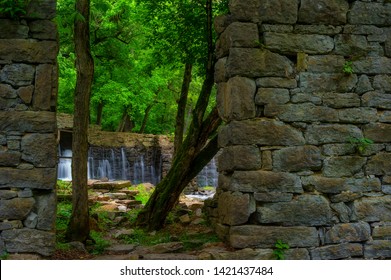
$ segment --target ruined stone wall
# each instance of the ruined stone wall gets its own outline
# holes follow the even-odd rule
[[[56,27],[53,20],[56,10],[56,0],[31,0],[27,8],[27,14],[18,19],[11,19],[6,15],[0,15],[0,255],[7,253],[36,253],[46,256],[53,252],[55,244],[54,224],[55,220],[56,200],[55,190],[57,155],[55,106],[56,108],[57,76],[56,58],[58,48]]]
[[[230,0],[230,14],[216,19],[216,30],[220,34],[217,53],[216,81],[218,85],[218,103],[220,114],[227,124],[219,133],[219,143],[223,151],[219,159],[219,190],[215,203],[209,203],[217,232],[235,248],[258,248],[258,258],[272,258],[272,249],[278,239],[292,247],[286,252],[287,259],[391,258],[391,1],[301,0]],[[365,144],[368,139],[374,144]]]

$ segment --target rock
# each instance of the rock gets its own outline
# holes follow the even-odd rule
[[[308,72],[317,73],[336,73],[340,72],[343,67],[345,63],[345,60],[343,56],[335,55],[311,55],[313,56],[309,56],[306,58],[307,70]]]
[[[370,108],[360,107],[362,108],[353,108],[343,109],[338,111],[339,117],[340,122],[345,123],[360,124],[364,124],[378,121],[378,112],[376,109]]]
[[[17,97],[17,96],[13,87],[7,84],[0,84],[0,98],[11,99],[13,99]]]
[[[67,243],[67,245],[71,248],[81,252],[87,253],[87,251],[84,244],[82,242],[74,241],[72,242]]]
[[[321,154],[319,148],[312,146],[300,146],[298,147],[292,147],[284,148],[273,153],[273,164],[274,170],[279,171],[286,171],[293,172],[291,171],[314,170],[320,170],[322,166],[322,159]]]
[[[51,106],[51,99],[53,83],[53,78],[54,66],[50,64],[41,64],[36,67],[35,80],[35,88],[33,102],[33,108],[37,110],[49,111]]]
[[[328,201],[323,196],[313,195],[302,195],[297,198],[289,202],[269,203],[257,208],[258,220],[260,224],[280,224],[286,226],[314,226],[327,225],[331,223],[331,210]]]
[[[18,166],[21,160],[21,153],[17,151],[13,151],[7,150],[9,151],[0,151],[0,166],[14,166],[12,167]]]
[[[358,200],[355,200],[353,204],[353,213],[352,220],[364,221],[368,222],[387,221],[391,221],[391,197],[389,194],[388,196],[378,197],[364,197]]]
[[[35,228],[38,222],[38,215],[36,213],[32,212],[31,212],[24,221],[24,225],[28,228],[33,229]]]
[[[221,184],[220,187],[224,190],[236,191],[243,192],[272,192],[270,191],[279,192],[298,193],[302,193],[303,191],[301,184],[300,179],[297,175],[283,172],[279,172],[265,171],[260,170],[256,171],[235,171],[232,176],[228,181],[226,185]]]
[[[218,158],[218,164],[220,172],[224,171],[243,170],[255,170],[260,168],[262,163],[261,158],[261,153],[258,147],[254,145],[249,146],[232,146],[224,148],[221,154]],[[247,157],[243,157],[244,154]]]
[[[371,91],[366,93],[362,96],[363,104],[363,106],[374,107],[374,108],[385,109],[391,109],[391,98],[390,94],[385,94],[375,91]]]
[[[9,19],[0,19],[0,39],[27,39],[29,30],[28,26],[21,24],[17,21]]]
[[[374,240],[364,246],[364,257],[367,259],[376,259],[391,258],[391,240]]]
[[[22,254],[16,253],[14,254],[10,254],[7,256],[7,260],[42,260],[42,257],[40,255],[34,254]]]
[[[30,229],[24,228],[20,229],[8,230],[2,231],[1,236],[5,243],[7,252],[12,253],[36,253],[40,254],[44,256],[50,256],[54,252],[55,244],[55,232],[40,231],[35,229]]]
[[[143,255],[146,254],[164,254],[177,252],[183,249],[183,243],[181,242],[170,242],[168,243],[161,243],[153,246],[141,248],[140,247],[137,251]]]
[[[360,244],[343,243],[343,244],[325,246],[313,249],[310,249],[310,251],[311,259],[316,260],[329,260],[344,259],[354,257],[358,257],[363,256],[363,246]]]
[[[361,74],[373,75],[374,74],[391,74],[391,58],[384,57],[380,56],[369,56],[364,59],[360,59],[353,61],[352,65],[353,71],[354,73]]]
[[[378,90],[383,93],[386,92],[390,92],[391,90],[391,77],[388,75],[378,75],[376,76],[375,76],[373,84],[374,89]]]
[[[315,2],[308,0],[302,0],[299,10],[299,22],[303,23],[316,24],[323,24],[338,25],[345,24],[347,20],[347,13],[349,8],[349,4],[344,0],[323,0]]]
[[[325,239],[326,244],[338,243],[357,242],[368,241],[371,237],[371,230],[369,224],[364,222],[360,222],[356,223],[338,224],[334,226],[326,232]]]
[[[366,36],[360,35],[342,34],[340,34],[335,36],[335,53],[339,55],[348,56],[353,54],[356,55],[363,55],[367,54],[370,48],[370,46],[367,41]]]
[[[243,194],[239,192],[233,192],[235,193],[228,192],[224,192],[219,195],[218,206],[219,219],[222,224],[231,225],[238,225],[243,224],[247,222],[251,214],[255,212],[256,210],[255,200],[248,194]]]
[[[191,221],[190,216],[187,214],[180,216],[179,219],[182,224],[189,224]]]
[[[258,78],[256,81],[256,83],[258,87],[269,88],[285,88],[292,89],[297,87],[297,81],[294,79],[285,78],[277,77],[266,77],[264,78]]]
[[[348,20],[350,24],[365,25],[381,25],[379,26],[387,25],[391,25],[391,5],[387,4],[367,2],[358,1],[353,3],[348,15]]]
[[[53,134],[28,134],[22,138],[21,144],[22,154],[22,159],[29,162],[33,164],[37,167],[55,167],[57,159],[57,152],[55,148],[56,144],[56,140]],[[49,147],[53,147],[53,149],[42,149],[42,145]]]
[[[285,104],[289,102],[290,100],[289,90],[285,89],[271,88],[259,88],[255,97],[255,104],[258,105],[266,105],[270,103],[273,104]]]
[[[228,78],[238,76],[253,78],[273,76],[286,78],[292,76],[294,71],[293,63],[286,57],[266,50],[247,48],[232,48],[229,55],[226,66],[227,76]]]
[[[52,179],[56,177],[56,168],[43,168],[28,170],[8,168],[0,168],[0,187],[15,187],[19,188],[44,189],[54,189],[55,185],[55,180]]]
[[[35,203],[35,199],[33,198],[12,198],[14,199],[4,200],[0,200],[0,220],[24,220],[29,214],[33,207]]]
[[[391,224],[387,223],[382,223],[378,226],[373,227],[372,236],[374,239],[387,240],[391,240]]]
[[[124,188],[131,187],[131,182],[129,181],[111,181],[105,182],[100,181],[93,183],[92,187],[95,189],[101,189],[116,190]]]
[[[337,177],[335,178],[344,177],[351,177],[358,173],[362,172],[364,166],[367,161],[365,157],[355,156],[340,156],[338,157],[332,157],[324,159],[324,165],[323,172],[324,176],[329,177]]]
[[[282,0],[266,0],[264,1],[260,1],[259,14],[259,18],[260,22],[265,23],[273,23],[292,24],[296,23],[297,19],[298,4],[296,1]]]
[[[193,255],[176,253],[171,253],[169,254],[149,254],[143,255],[142,254],[141,259],[146,260],[187,260],[197,260],[197,256]]]
[[[305,141],[301,132],[292,127],[281,122],[264,118],[259,119],[244,120],[240,122],[234,121],[223,127],[219,135],[219,145],[222,147],[233,145],[274,145],[289,146],[302,145]]]
[[[358,80],[356,75],[346,75],[343,73],[311,73],[305,72],[300,74],[300,87],[303,93],[309,93],[314,93],[312,92],[325,93],[333,92],[342,93],[351,92],[356,85]]]
[[[373,123],[364,126],[364,137],[370,139],[376,143],[391,142],[391,124],[379,123]]]
[[[217,84],[226,82],[226,69],[227,57],[225,57],[218,60],[215,65],[215,81]]]
[[[331,203],[330,206],[334,212],[335,212],[339,221],[344,223],[348,223],[350,220],[351,214],[352,212],[350,208],[343,202],[339,202],[337,203]],[[334,201],[335,199],[332,198],[331,200]]]
[[[256,90],[256,85],[254,81],[250,79],[241,77],[233,77],[225,84],[221,84],[219,87],[217,99],[219,107],[219,112],[224,121],[241,120],[255,117],[255,109],[254,98]]]
[[[15,87],[24,86],[28,86],[32,84],[34,77],[35,72],[35,68],[33,66],[26,64],[10,64],[12,65],[8,65],[4,66],[0,73],[0,81],[3,82],[8,83]],[[1,41],[0,44],[1,46]]]
[[[243,21],[247,21],[254,22],[256,23],[260,21],[260,10],[259,12],[260,6],[260,2],[256,0],[250,0],[245,3],[243,1],[237,0],[233,0],[229,2],[229,8],[232,15],[236,20]]]
[[[305,134],[306,139],[308,144],[317,145],[321,144],[338,143],[344,143],[348,142],[350,138],[355,138],[359,139],[364,137],[361,131],[357,126],[352,125],[330,124],[314,125],[310,125],[307,130]]]
[[[8,190],[1,190],[0,188],[0,199],[3,200],[3,199],[5,200],[14,198],[18,196],[18,193],[16,191]]]
[[[135,232],[134,229],[121,229],[117,231],[116,231],[113,236],[117,239],[120,238],[132,235]]]
[[[355,91],[356,93],[361,94],[365,93],[369,91],[373,91],[374,89],[372,86],[370,81],[367,75],[361,75],[358,80],[358,82]]]
[[[109,247],[105,248],[105,252],[109,254],[127,254],[133,252],[136,247],[135,245],[129,244],[115,244],[117,245],[112,245]]]
[[[370,159],[367,164],[366,168],[366,172],[367,174],[376,175],[391,175],[391,168],[390,164],[391,158],[391,153],[386,153],[382,152],[377,154]]]
[[[287,193],[271,192],[267,192],[269,193],[254,193],[254,197],[257,202],[288,202],[292,200],[293,196],[293,194]]]
[[[37,21],[33,21],[29,22],[29,27],[31,34],[32,38],[43,40],[56,40],[57,35],[56,24],[53,22],[49,20],[35,20]]]
[[[252,23],[235,22],[230,24],[220,36],[216,46],[217,50],[216,56],[219,58],[229,55],[229,49],[237,47],[251,48],[255,48],[259,44],[259,40],[258,27],[256,24]]]
[[[56,1],[48,0],[42,0],[40,1],[30,1],[28,6],[27,7],[26,15],[24,15],[25,18],[32,19],[52,19],[55,17],[56,13]]]
[[[295,34],[279,33],[265,32],[263,38],[265,47],[270,50],[285,54],[296,54],[301,52],[309,54],[325,54],[329,53],[333,50],[334,46],[334,41],[332,37],[324,35],[304,34]]]
[[[8,132],[11,131],[18,131],[21,133],[54,133],[56,124],[55,116],[55,112],[37,112],[33,111],[19,112],[12,112],[12,114],[8,114],[10,112],[0,111],[0,131]],[[0,50],[1,53],[1,47]]]
[[[340,94],[336,93],[327,93],[323,95],[323,99],[324,105],[328,106],[332,108],[340,109],[341,108],[360,107],[361,102],[360,98],[357,94],[353,93],[344,93]]]
[[[286,243],[291,247],[311,247],[319,245],[317,229],[313,227],[289,227],[269,226],[247,225],[237,226],[231,227],[229,240],[232,247],[240,249],[243,248],[273,248],[278,239]]]
[[[8,221],[0,222],[0,231],[4,230],[15,229],[19,229],[23,228],[23,225],[21,221],[19,220],[11,220],[13,221]]]

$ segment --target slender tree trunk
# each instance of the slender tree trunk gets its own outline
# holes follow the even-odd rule
[[[122,117],[117,129],[117,132],[131,132],[134,127],[134,124],[130,118],[128,113],[129,107],[126,107],[124,110]]]
[[[87,187],[87,168],[88,146],[89,105],[94,69],[94,65],[90,50],[89,33],[90,0],[78,0],[76,3],[76,10],[84,19],[77,18],[74,23],[74,38],[76,57],[77,78],[74,99],[75,106],[73,133],[72,152],[73,150],[72,171],[73,182],[72,185],[72,214],[68,226],[66,235],[69,240],[84,242],[89,238],[90,229],[89,224],[88,192]]]
[[[206,76],[195,108],[193,112],[193,118],[187,135],[173,160],[172,166],[166,177],[157,185],[149,200],[144,208],[139,214],[137,218],[136,224],[150,230],[156,230],[162,228],[166,218],[177,202],[182,191],[188,184],[202,169],[213,157],[218,152],[217,139],[215,133],[222,122],[215,107],[206,119],[204,119],[205,113],[214,83],[214,48],[212,36],[212,0],[207,0],[207,4],[206,9],[207,13],[208,35],[208,61],[206,69]],[[209,141],[212,136],[213,138]]]
[[[102,122],[102,117],[104,104],[101,100],[98,104],[97,109],[97,114],[96,125],[97,125],[101,126]]]
[[[153,103],[147,106],[147,109],[146,107],[143,119],[142,124],[139,131],[140,134],[143,134],[145,130],[147,121],[148,121],[149,114],[151,110],[156,103],[156,102]]]
[[[176,118],[175,132],[174,143],[174,151],[173,156],[174,158],[183,142],[184,129],[185,125],[185,115],[188,96],[192,75],[192,64],[187,63],[185,66],[181,92],[180,97],[178,101],[178,106]]]

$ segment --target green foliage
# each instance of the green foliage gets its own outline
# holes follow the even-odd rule
[[[371,139],[365,138],[349,138],[349,142],[356,148],[359,153],[361,153],[365,152],[368,147],[374,143]]]
[[[57,182],[56,186],[58,194],[72,194],[72,182],[68,181],[57,180]]]
[[[141,229],[135,229],[133,233],[127,236],[123,236],[122,239],[128,243],[131,244],[139,245],[144,246],[152,246],[157,244],[170,242],[171,240],[170,234],[167,232],[156,232],[150,233]]]
[[[346,61],[343,67],[343,73],[350,75],[353,74],[353,69],[352,65],[353,67],[352,61]]]
[[[29,4],[30,0],[0,0],[0,14],[4,14],[7,16],[11,17],[12,19],[16,19],[20,17],[21,16],[26,14],[27,5]]]
[[[275,249],[273,250],[273,254],[276,258],[278,260],[284,260],[285,258],[285,252],[290,248],[288,244],[283,242],[284,241],[278,240],[277,241],[275,244]]]
[[[110,242],[105,239],[102,233],[92,230],[90,233],[91,237],[94,241],[95,243],[91,252],[91,253],[95,255],[102,254],[107,247],[110,246]]]
[[[129,189],[133,190],[135,189],[139,192],[135,197],[136,200],[141,202],[144,206],[146,204],[150,197],[153,191],[153,189],[148,189],[142,184],[140,184],[135,187],[130,187]]]

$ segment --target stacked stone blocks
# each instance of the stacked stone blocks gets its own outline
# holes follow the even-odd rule
[[[56,26],[53,21],[56,9],[56,0],[33,0],[28,3],[26,15],[13,19],[0,13],[0,255],[7,253],[36,253],[47,256],[53,252],[55,245],[55,227],[56,197],[55,192],[57,156],[56,129],[56,119],[55,114],[57,87],[57,70],[56,59],[58,48]]]
[[[210,203],[212,217],[219,235],[236,248],[250,247],[270,250],[279,239],[300,253],[292,254],[292,258],[306,259],[391,258],[391,42],[391,5],[390,1],[300,0],[230,0],[231,14],[217,18],[215,23],[219,38],[217,51],[216,80],[218,84],[218,105],[221,116],[227,124],[219,133],[219,144],[223,150],[219,160],[219,187],[215,203]],[[374,143],[359,147],[368,138]]]

